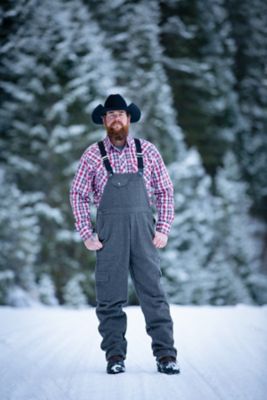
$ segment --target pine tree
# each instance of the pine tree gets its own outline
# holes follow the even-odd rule
[[[214,209],[213,198],[211,194],[211,179],[205,172],[198,153],[196,149],[191,149],[188,153],[183,162],[172,164],[169,169],[171,178],[174,184],[175,192],[175,219],[170,233],[168,245],[162,254],[162,268],[164,275],[164,281],[167,293],[171,302],[182,304],[209,304],[215,284],[216,277],[205,268],[212,251],[212,244],[214,236]]]
[[[93,267],[94,256],[79,244],[74,247],[74,242],[80,242],[78,234],[74,232],[74,222],[69,201],[69,189],[78,161],[86,147],[103,133],[94,128],[90,119],[91,110],[113,86],[113,65],[109,50],[104,47],[104,37],[97,25],[91,18],[88,9],[78,0],[71,0],[65,3],[61,0],[49,1],[28,0],[21,4],[14,4],[13,16],[17,22],[1,49],[2,55],[1,74],[6,78],[0,83],[4,93],[1,115],[1,128],[4,132],[1,142],[2,157],[13,172],[14,181],[22,193],[31,193],[30,204],[25,204],[38,219],[41,241],[35,270],[37,281],[44,272],[51,276],[56,288],[56,292],[59,302],[63,302],[62,289],[67,281],[81,269],[87,269],[89,264]]]
[[[266,76],[267,44],[266,38],[267,34],[267,3],[263,0],[255,0],[251,2],[247,0],[238,1],[226,0],[233,29],[233,38],[237,49],[235,58],[234,71],[236,78],[236,88],[239,98],[239,104],[244,123],[239,128],[235,148],[239,163],[242,167],[242,175],[249,184],[248,190],[253,202],[252,206],[254,214],[262,217],[267,220],[267,201],[266,179],[267,157],[267,88]]]
[[[21,192],[12,181],[10,174],[3,167],[0,170],[0,201],[1,205],[0,218],[0,240],[1,244],[0,257],[0,304],[8,304],[16,306],[25,305],[30,305],[34,302],[38,301],[38,295],[34,269],[39,249],[39,227],[37,218],[34,214],[33,209],[29,206],[31,195]]]
[[[163,279],[170,301],[180,304],[210,304],[219,305],[243,303],[254,304],[264,304],[266,299],[267,278],[260,273],[260,237],[264,232],[264,227],[257,220],[252,220],[249,214],[250,200],[246,193],[246,184],[241,178],[241,174],[233,153],[228,152],[224,158],[224,167],[219,170],[216,180],[216,196],[211,194],[211,179],[206,175],[197,152],[192,149],[183,163],[175,163],[170,166],[171,175],[175,188],[175,220],[170,234],[168,248],[162,253],[162,268],[164,275]]]
[[[67,305],[72,306],[78,308],[87,304],[87,300],[85,294],[84,294],[81,286],[81,282],[84,280],[84,276],[81,274],[77,274],[71,278],[67,283],[64,288],[63,294],[64,296],[64,303]]]
[[[231,36],[231,26],[223,0],[184,0],[179,2],[168,0],[161,3],[161,40],[164,51],[164,64],[173,92],[175,108],[179,110],[179,123],[185,134],[185,140],[190,147],[195,146],[201,154],[205,168],[211,175],[215,175],[217,166],[222,164],[223,155],[227,149],[231,147],[235,140],[237,130],[240,123],[240,113],[238,107],[237,96],[235,92],[235,78],[233,71],[235,48],[234,42]]]
[[[237,301],[249,301],[261,304],[267,300],[266,294],[267,284],[267,280],[266,276],[260,274],[261,264],[261,252],[260,245],[262,237],[264,233],[264,225],[254,218],[251,217],[249,213],[252,201],[247,194],[247,183],[243,181],[241,171],[234,153],[229,151],[225,156],[224,161],[224,167],[219,169],[216,179],[216,189],[224,210],[224,217],[218,220],[216,231],[218,243],[218,247],[217,252],[223,254],[224,262],[221,266],[221,271],[227,271],[230,267],[232,274],[232,279],[228,279],[228,287],[233,286],[233,282],[238,285],[233,291]],[[259,284],[260,276],[262,282]]]
[[[39,281],[38,287],[39,297],[41,302],[47,305],[49,305],[53,306],[58,305],[58,301],[56,297],[56,293],[54,284],[51,278],[48,274],[42,274]]]

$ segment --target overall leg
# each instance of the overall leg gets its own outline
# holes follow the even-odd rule
[[[146,330],[152,339],[152,348],[154,356],[158,358],[164,355],[176,356],[177,352],[174,346],[173,333],[173,324],[170,313],[169,306],[160,281],[161,274],[160,267],[160,261],[158,252],[153,243],[154,229],[153,217],[151,213],[141,213],[132,215],[131,226],[131,241],[130,272],[135,288],[146,322]]]
[[[96,312],[99,322],[99,331],[103,339],[101,343],[101,349],[105,351],[107,359],[114,355],[121,355],[126,356],[127,348],[127,342],[125,336],[127,324],[126,315],[122,308],[127,302],[128,296],[128,277],[129,255],[129,248],[128,219],[121,215],[111,214],[98,217],[97,225],[97,229],[99,237],[103,244],[103,248],[97,251],[97,258],[95,275],[96,289]]]

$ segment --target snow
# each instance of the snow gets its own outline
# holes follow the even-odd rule
[[[126,373],[112,376],[105,373],[106,364],[104,354],[100,349],[100,336],[97,330],[98,323],[94,308],[84,308],[76,310],[59,307],[51,308],[47,307],[18,309],[6,307],[0,307],[0,400],[90,400],[120,399],[165,400],[174,399],[195,400],[199,399],[212,400],[263,400],[267,391],[266,369],[267,365],[267,306],[259,307],[240,305],[232,307],[200,307],[171,305],[171,312],[174,322],[174,334],[181,370],[181,375],[167,376],[157,372],[150,345],[150,339],[145,330],[144,318],[139,307],[135,306],[125,308],[128,318],[128,327],[127,331],[128,351],[126,362]]]

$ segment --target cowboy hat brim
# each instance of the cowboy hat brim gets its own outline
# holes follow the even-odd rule
[[[140,121],[139,120],[141,116],[141,112],[139,108],[133,103],[132,103],[128,106],[119,108],[117,107],[105,107],[100,104],[93,110],[92,115],[92,120],[95,124],[102,125],[103,123],[102,117],[106,114],[107,111],[118,110],[118,109],[123,110],[130,114],[131,118],[131,123],[136,123],[134,122]]]

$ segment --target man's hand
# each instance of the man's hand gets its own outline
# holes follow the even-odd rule
[[[154,244],[156,248],[162,248],[166,246],[168,240],[168,236],[160,232],[156,231],[155,234],[153,241],[153,245]]]
[[[92,251],[101,249],[103,246],[101,242],[100,242],[97,234],[94,234],[94,235],[85,241],[84,242],[85,245],[87,249]]]

